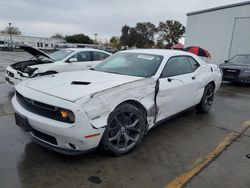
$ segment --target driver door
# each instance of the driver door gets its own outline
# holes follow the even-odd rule
[[[167,63],[162,72],[161,76],[159,80],[159,91],[157,97],[157,104],[159,108],[159,112],[158,114],[157,121],[167,118],[176,114],[192,106],[194,97],[194,93],[196,92],[197,86],[197,81],[194,76],[193,70],[186,56],[177,56],[169,59]]]

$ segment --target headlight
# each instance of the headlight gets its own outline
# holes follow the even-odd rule
[[[60,119],[61,119],[66,122],[73,123],[75,121],[75,117],[73,112],[69,110],[63,109],[59,108],[61,109],[58,109]]]

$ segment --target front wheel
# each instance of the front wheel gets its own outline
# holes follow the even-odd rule
[[[210,110],[212,106],[214,98],[214,86],[212,84],[208,84],[205,88],[203,96],[200,103],[197,106],[197,110],[202,113],[208,113]]]
[[[128,104],[123,104],[119,106],[118,106],[110,115],[108,119],[108,124],[102,138],[102,145],[105,150],[107,150],[116,155],[121,155],[129,152],[133,149],[141,142],[144,135],[145,129],[145,121],[143,118],[142,112],[136,107],[134,105]]]

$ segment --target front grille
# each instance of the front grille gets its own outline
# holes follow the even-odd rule
[[[27,110],[31,112],[42,116],[45,117],[59,121],[65,122],[68,123],[73,123],[72,121],[68,121],[64,119],[61,119],[58,110],[58,108],[54,106],[47,104],[36,101],[23,96],[18,92],[16,90],[16,97],[21,106]]]
[[[223,69],[223,76],[229,78],[237,78],[239,75],[241,71],[242,70],[236,69]]]
[[[40,139],[49,143],[54,144],[52,145],[57,145],[57,141],[55,137],[49,135],[41,132],[37,130],[33,129],[32,132],[34,135],[35,136]]]

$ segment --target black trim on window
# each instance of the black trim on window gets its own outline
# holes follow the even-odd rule
[[[72,57],[73,59],[75,55],[76,56],[78,53],[87,52],[89,53],[90,59],[89,61],[93,61],[91,56],[91,52],[93,51],[80,51],[74,54],[66,60],[66,62],[70,62],[69,61]],[[87,61],[76,61],[76,63],[79,62],[89,62]]]
[[[194,60],[198,65],[198,67],[192,71],[194,72],[200,67],[200,63],[196,61],[193,57],[189,56],[186,56]],[[191,67],[193,68],[192,64]]]
[[[173,56],[169,58],[161,73],[160,78],[166,78],[176,76],[188,74],[195,72],[200,66],[200,63],[199,63],[192,57],[188,55],[175,55],[177,56]],[[187,73],[174,75],[170,76],[163,77],[163,74],[164,70],[168,64],[171,59],[176,58],[177,57],[183,57],[192,58],[199,66],[197,69],[193,70],[193,68],[189,61],[188,59],[188,61],[189,65],[193,71]]]
[[[93,61],[94,61],[94,52],[92,51],[90,51],[90,60]]]

